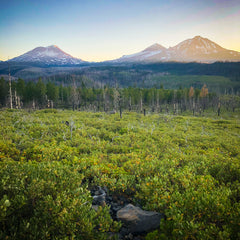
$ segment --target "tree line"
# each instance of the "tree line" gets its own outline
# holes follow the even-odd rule
[[[188,88],[180,88],[176,90],[170,89],[164,89],[162,85],[160,88],[143,88],[137,87],[119,88],[118,86],[112,87],[106,85],[101,88],[87,87],[84,82],[77,86],[73,78],[71,85],[66,85],[62,84],[58,85],[51,82],[44,83],[41,78],[36,82],[31,81],[27,82],[21,79],[10,82],[0,78],[0,107],[23,108],[43,109],[44,108],[57,108],[79,110],[122,112],[123,110],[132,111],[137,111],[145,113],[146,111],[157,112],[171,112],[175,114],[186,111],[192,111],[193,114],[200,114],[210,107],[215,110],[220,114],[220,110],[223,106],[229,110],[234,111],[239,105],[239,96],[234,95],[224,96],[220,96],[214,93],[209,92],[205,83],[201,89],[192,87]]]

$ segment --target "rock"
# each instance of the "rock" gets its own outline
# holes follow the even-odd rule
[[[117,212],[122,208],[116,204],[116,206],[112,206],[112,210],[115,212]]]
[[[133,236],[130,232],[126,237],[125,235],[125,239],[132,240],[133,238]]]
[[[105,202],[106,198],[106,194],[104,190],[100,187],[99,186],[97,191],[96,191],[94,196],[93,197],[93,205],[102,205],[102,206],[106,204]]]
[[[131,204],[128,204],[117,212],[117,219],[123,222],[123,223],[126,227],[128,231],[128,233],[143,233],[152,231],[158,228],[159,228],[161,219],[164,218],[164,215],[160,213],[151,211],[145,211],[140,208],[135,206]]]

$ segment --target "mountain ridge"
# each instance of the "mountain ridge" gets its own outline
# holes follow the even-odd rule
[[[240,52],[235,51],[226,49],[222,47],[216,43],[206,38],[200,36],[196,36],[185,40],[172,47],[167,48],[163,46],[158,43],[152,45],[139,52],[132,54],[128,55],[124,55],[120,58],[108,61],[103,61],[103,63],[130,63],[139,62],[143,63],[160,62],[196,62],[211,63],[219,61],[225,62],[226,61],[235,62],[240,61]],[[44,65],[50,66],[53,65],[59,66],[70,65],[76,65],[91,62],[83,61],[82,59],[76,58],[65,52],[55,45],[51,45],[47,47],[37,47],[17,57],[13,58],[9,60],[11,62],[28,63]]]
[[[113,61],[116,62],[168,62],[172,61],[181,62],[201,62],[210,63],[218,61],[240,61],[240,52],[235,51],[226,49],[222,47],[214,42],[206,38],[200,36],[196,36],[193,38],[187,39],[172,47],[166,48],[161,45],[157,43],[149,47],[140,52],[133,54],[129,55],[125,55]],[[154,49],[154,45],[157,46],[157,45],[161,46],[161,50]]]

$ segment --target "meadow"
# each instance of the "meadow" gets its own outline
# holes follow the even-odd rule
[[[239,111],[227,116],[185,116],[165,114],[143,114],[124,111],[122,118],[117,114],[54,110],[27,111],[23,110],[0,110],[0,239],[117,239],[121,224],[110,217],[109,206],[100,207],[97,213],[92,207],[91,187],[105,185],[111,194],[122,195],[134,204],[140,205],[143,209],[164,213],[166,217],[161,223],[160,228],[146,235],[144,239],[240,239],[240,122]]]

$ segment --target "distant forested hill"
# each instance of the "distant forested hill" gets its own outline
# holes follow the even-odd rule
[[[209,91],[213,89],[218,92],[225,92],[230,90],[236,92],[240,90],[240,62],[218,62],[210,64],[198,63],[180,63],[174,62],[164,63],[144,64],[106,63],[95,63],[82,65],[68,66],[43,66],[14,63],[11,63],[10,68],[11,76],[17,78],[21,78],[25,80],[37,80],[41,77],[46,82],[50,81],[59,84],[71,85],[74,77],[75,85],[80,86],[83,81],[86,86],[102,87],[106,85],[113,87],[117,85],[119,87],[138,87],[149,88],[154,87],[158,88],[162,87],[172,89],[183,88],[192,86],[200,88],[203,84],[207,84]],[[8,75],[8,66],[7,62],[0,63],[0,75]]]

